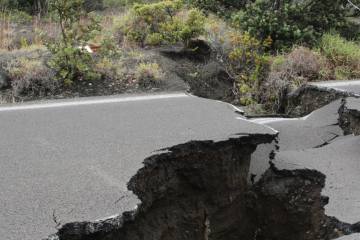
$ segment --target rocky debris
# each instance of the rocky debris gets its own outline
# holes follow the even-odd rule
[[[339,116],[340,114],[339,123],[340,125],[343,130],[345,135],[349,134],[360,135],[360,99],[356,98],[348,98],[344,99],[341,107],[339,110]]]
[[[299,117],[304,116],[309,114],[315,110],[320,108],[330,103],[335,100],[347,97],[360,97],[357,93],[342,90],[323,86],[311,85],[304,85],[288,95],[285,101],[286,101],[284,111],[287,115],[295,117]]]

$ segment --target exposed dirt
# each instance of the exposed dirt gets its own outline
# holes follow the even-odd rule
[[[191,45],[186,48],[179,46],[157,49],[159,53],[168,59],[162,65],[167,69],[174,73],[190,86],[189,91],[193,93],[194,95],[206,98],[220,100],[228,102],[234,102],[235,98],[235,95],[233,91],[234,81],[229,75],[221,64],[216,59],[215,54],[205,41],[197,40],[190,43]]]

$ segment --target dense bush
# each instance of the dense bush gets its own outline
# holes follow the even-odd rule
[[[238,92],[240,99],[240,103],[244,105],[248,105],[258,100],[259,96],[259,88],[267,70],[268,64],[268,58],[264,54],[264,49],[267,48],[271,41],[266,41],[262,42],[252,37],[246,32],[244,33],[233,33],[230,37],[233,48],[230,52],[228,56],[228,64],[230,71],[236,75],[237,87]]]
[[[301,43],[310,45],[314,45],[319,37],[325,32],[331,29],[339,28],[344,25],[345,21],[344,15],[343,0],[337,0],[332,1],[324,0],[306,0],[302,1],[288,0],[266,1],[268,0],[256,0],[247,5],[245,9],[233,15],[233,20],[236,25],[261,40],[270,36],[273,41],[273,47],[276,48],[290,47],[294,44]]]
[[[196,38],[203,33],[204,29],[205,16],[199,11],[195,9],[185,10],[181,1],[177,0],[173,1],[165,1],[149,4],[135,4],[126,19],[124,24],[120,27],[128,40],[138,43],[142,46],[146,44],[150,45],[173,44],[180,42],[187,44],[192,38]]]

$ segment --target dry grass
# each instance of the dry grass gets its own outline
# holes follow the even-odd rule
[[[135,78],[140,86],[143,88],[159,87],[162,82],[164,79],[164,72],[159,65],[160,64],[150,62],[148,63],[140,63],[137,67],[135,71]]]
[[[321,72],[326,68],[326,61],[317,53],[305,47],[295,47],[292,52],[287,55],[280,55],[272,59],[271,70],[266,80],[263,84],[262,89],[263,102],[267,105],[268,108],[272,108],[271,111],[277,112],[281,106],[281,104],[286,93],[310,81],[316,81],[322,77]]]
[[[5,9],[0,9],[0,49],[9,49],[9,47],[12,41],[14,34],[14,30],[10,20],[7,15],[6,13],[7,13]]]
[[[58,84],[54,79],[54,75],[50,68],[45,66],[41,60],[37,60],[29,59],[25,57],[12,60],[6,67],[5,70],[11,80],[12,91],[12,95],[15,97],[21,96],[25,91],[27,95],[42,96],[46,96],[48,92],[52,92],[57,89]]]
[[[21,20],[14,20],[14,18],[21,18],[21,16],[14,15],[10,12],[4,9],[2,11],[0,8],[0,49],[11,50],[25,48],[31,45],[44,45],[47,41],[57,39],[60,34],[60,30],[58,26],[55,22],[50,21],[46,19],[41,19],[37,17],[28,17],[30,21],[22,22],[18,22]]]

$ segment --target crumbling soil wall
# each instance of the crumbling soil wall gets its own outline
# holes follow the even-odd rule
[[[334,89],[322,87],[318,87],[313,85],[304,85],[295,91],[289,94],[286,99],[284,104],[285,108],[284,113],[289,116],[296,117],[301,117],[309,114],[315,110],[320,108],[330,103],[335,100],[347,97],[352,97],[356,95],[348,92],[340,91]]]

